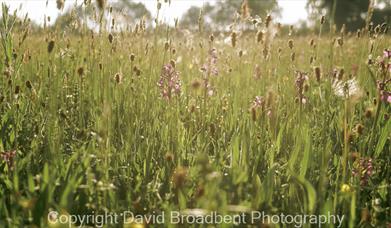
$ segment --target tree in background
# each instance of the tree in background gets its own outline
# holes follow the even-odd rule
[[[240,1],[236,0],[226,0],[224,1],[218,1],[213,5],[207,3],[202,7],[202,11],[203,19],[205,23],[204,25],[206,28],[211,27],[218,27],[225,26],[232,23],[237,16],[237,15],[241,15],[244,20],[248,16],[259,16],[264,18],[266,15],[272,13],[279,16],[280,9],[278,6],[277,0],[244,0]],[[200,7],[192,6],[183,16],[181,20],[181,25],[189,28],[193,28],[198,26],[200,12],[201,8]]]
[[[136,23],[136,22],[144,17],[146,19],[151,19],[151,13],[147,9],[144,4],[140,3],[135,3],[131,1],[127,0],[119,0],[114,2],[110,5],[111,9],[111,18],[115,18],[116,25],[125,26]],[[55,27],[66,28],[69,26],[75,27],[81,25],[83,21],[94,23],[98,23],[99,17],[94,4],[89,3],[83,5],[75,6],[64,13],[57,18],[55,23]]]
[[[319,18],[319,15],[326,15],[327,18],[330,18],[339,30],[344,23],[347,31],[354,31],[362,28],[366,26],[367,15],[370,4],[374,4],[374,0],[308,0],[308,7],[310,18],[314,20]],[[372,21],[376,24],[386,22],[390,20],[391,10],[391,2],[388,0],[378,0],[376,5],[373,5],[372,17]]]

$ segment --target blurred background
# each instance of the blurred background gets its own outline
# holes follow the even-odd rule
[[[387,0],[263,0],[223,0],[217,1],[190,0],[106,0],[106,5],[113,8],[113,18],[116,18],[116,25],[124,28],[128,25],[133,25],[143,18],[153,26],[153,19],[158,18],[160,23],[164,23],[172,26],[176,24],[182,28],[191,30],[197,29],[201,13],[205,30],[222,31],[229,30],[229,26],[236,20],[248,20],[251,29],[251,20],[264,18],[269,14],[284,27],[295,24],[298,33],[305,34],[316,28],[319,15],[323,15],[327,18],[326,22],[335,24],[335,29],[339,29],[343,26],[348,31],[354,31],[364,26],[370,6],[374,9],[371,13],[373,24],[389,23],[391,16],[391,1]],[[90,28],[99,27],[93,20],[96,5],[94,0],[6,0],[5,3],[10,6],[11,11],[17,10],[17,16],[23,18],[27,13],[33,24],[37,29],[46,26],[66,27],[72,24],[82,24],[85,20]],[[158,2],[161,6],[158,13]],[[105,17],[111,17],[108,13]],[[324,27],[331,28],[329,25]]]

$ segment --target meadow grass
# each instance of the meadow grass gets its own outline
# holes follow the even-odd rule
[[[360,37],[341,31],[302,37],[276,32],[276,24],[262,25],[261,34],[255,30],[241,31],[238,25],[234,35],[228,33],[187,32],[179,27],[160,26],[123,32],[92,32],[86,27],[62,30],[50,27],[24,37],[25,27],[6,28],[6,22],[2,26],[1,76],[0,131],[1,138],[0,181],[0,227],[61,227],[47,221],[48,211],[55,210],[64,215],[129,211],[137,214],[198,208],[207,211],[217,211],[221,214],[257,210],[272,214],[331,214],[346,215],[342,227],[386,227],[391,221],[390,100],[390,48],[391,38],[379,27],[361,33]],[[186,225],[167,224],[159,227],[182,227]],[[232,223],[218,226],[231,227]]]

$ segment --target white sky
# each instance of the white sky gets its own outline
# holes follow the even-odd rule
[[[46,7],[46,0],[4,0],[5,3],[10,6],[10,11],[12,12],[16,9],[18,9],[18,15],[23,15],[27,12],[31,19],[40,24],[44,23],[43,22],[44,15],[50,16],[53,22],[57,16],[62,13],[56,8],[56,0],[48,0],[48,4]],[[292,24],[298,22],[298,21],[307,19],[307,13],[305,8],[307,0],[278,0],[278,5],[282,8],[281,17],[278,21],[285,24]],[[165,3],[162,4],[161,14],[164,18],[166,22],[173,23],[175,18],[180,18],[187,9],[194,5],[197,6],[201,6],[205,3],[214,1],[202,0],[171,0],[171,5],[169,6]],[[132,0],[135,2],[142,2],[153,15],[156,15],[156,0]],[[80,5],[84,0],[65,0],[65,9],[72,6],[76,2]]]

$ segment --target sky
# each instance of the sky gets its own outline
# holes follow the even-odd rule
[[[46,0],[4,0],[5,3],[10,6],[10,11],[12,12],[18,8],[18,15],[23,16],[27,13],[31,19],[39,24],[43,24],[44,15],[50,16],[53,22],[57,16],[62,13],[56,7],[56,0],[48,0],[48,5],[46,6]],[[307,20],[307,12],[305,8],[307,0],[278,0],[278,5],[282,8],[281,17],[278,21],[284,24],[293,24],[301,20]],[[175,18],[179,18],[192,6],[201,6],[207,2],[214,2],[209,0],[171,0],[171,5],[166,4],[162,4],[161,12],[166,22],[173,24]],[[142,2],[153,15],[156,15],[157,8],[156,6],[157,0],[132,0],[135,2]],[[84,0],[65,0],[65,10],[74,5],[75,1],[80,5]]]

